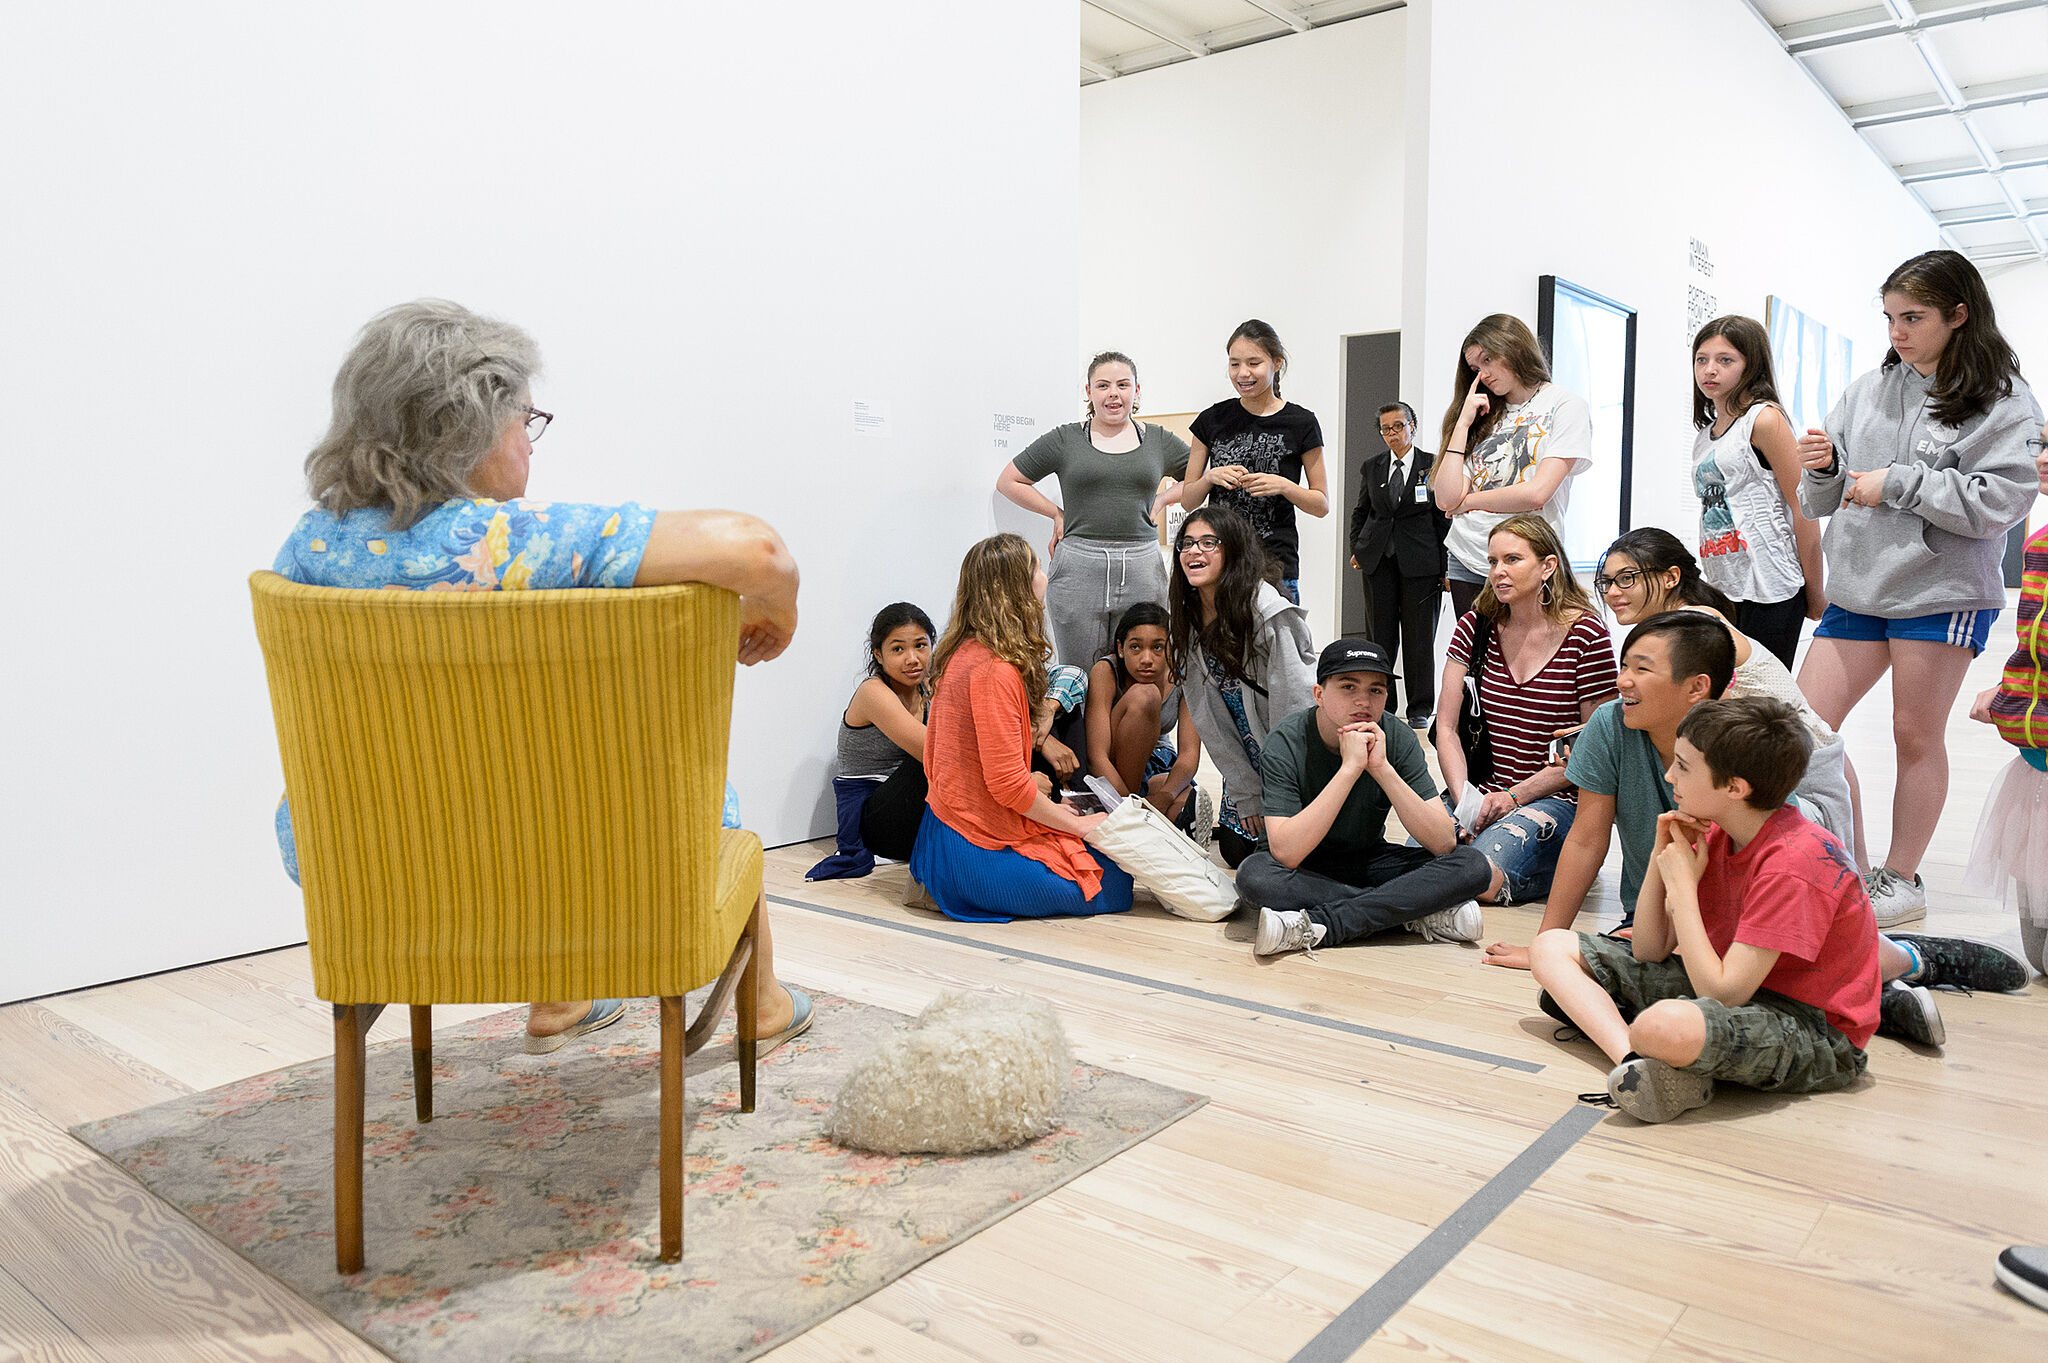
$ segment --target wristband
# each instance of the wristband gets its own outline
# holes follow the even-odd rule
[[[1462,450],[1451,450],[1447,449],[1444,453],[1460,456],[1466,455],[1466,451]]]
[[[1507,795],[1515,809],[1519,809],[1523,807],[1523,803],[1510,787],[1502,792]]]

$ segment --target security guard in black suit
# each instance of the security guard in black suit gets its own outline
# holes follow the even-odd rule
[[[1436,695],[1434,632],[1447,570],[1445,545],[1450,519],[1437,508],[1428,480],[1436,456],[1414,448],[1415,414],[1405,402],[1379,408],[1379,431],[1388,449],[1364,460],[1359,497],[1350,521],[1351,564],[1362,572],[1371,638],[1398,661],[1405,649],[1404,677],[1408,692],[1406,714],[1411,726],[1427,727]]]

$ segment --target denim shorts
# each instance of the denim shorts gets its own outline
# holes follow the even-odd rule
[[[1578,802],[1566,794],[1548,796],[1520,807],[1478,832],[1471,845],[1486,855],[1489,861],[1503,872],[1503,883],[1497,903],[1505,906],[1547,898],[1562,845],[1574,822]]]
[[[1969,648],[1974,656],[1983,651],[1992,624],[2000,612],[1996,609],[1940,613],[1912,617],[1892,618],[1856,613],[1830,604],[1814,629],[1814,637],[1876,642],[1894,639],[1938,642]]]
[[[1654,963],[1635,960],[1630,942],[1580,932],[1580,954],[1592,976],[1614,1001],[1625,1020],[1631,1021],[1652,1003],[1670,999],[1690,1000],[1702,1011],[1706,1034],[1703,1050],[1687,1071],[1765,1091],[1796,1093],[1829,1091],[1846,1087],[1864,1072],[1867,1057],[1828,1021],[1822,1009],[1761,988],[1748,1003],[1735,1007],[1696,997],[1680,956],[1674,954]]]

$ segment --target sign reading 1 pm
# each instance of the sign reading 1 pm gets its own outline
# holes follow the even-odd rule
[[[1013,459],[1019,454],[1036,438],[1038,421],[1035,417],[997,412],[992,414],[992,449],[1006,461]]]

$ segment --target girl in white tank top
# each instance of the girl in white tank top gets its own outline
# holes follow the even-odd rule
[[[1801,471],[1792,424],[1777,404],[1768,337],[1762,325],[1744,316],[1717,317],[1702,328],[1694,340],[1694,422],[1697,430],[1692,462],[1695,492],[1701,507],[1697,546],[1701,577],[1736,605],[1735,626],[1791,666],[1803,620],[1818,619],[1824,607],[1819,528],[1798,509],[1797,488]]]

